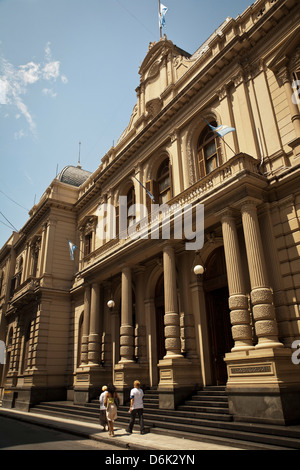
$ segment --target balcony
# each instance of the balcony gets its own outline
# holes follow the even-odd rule
[[[14,289],[13,294],[9,302],[9,305],[7,313],[9,313],[10,308],[18,308],[23,306],[31,302],[36,299],[37,290],[39,289],[40,285],[40,278],[30,277],[28,279],[16,288]]]
[[[258,160],[244,153],[239,153],[188,188],[170,200],[167,204],[174,209],[174,215],[177,207],[181,213],[181,208],[188,204],[194,207],[195,205],[200,203],[206,205],[215,201],[219,204],[227,204],[230,192],[239,190],[242,184],[250,183],[251,186],[260,190],[266,187],[268,183],[265,177],[260,173],[258,168],[259,164]],[[136,232],[141,235],[135,239],[129,237],[120,239],[117,237],[108,241],[86,256],[81,261],[81,267],[83,271],[88,270],[100,262],[110,259],[117,253],[123,252],[126,248],[142,241],[142,234],[149,234],[150,239],[150,223],[158,225],[163,223],[163,215],[157,211],[138,221],[131,228],[136,227]]]

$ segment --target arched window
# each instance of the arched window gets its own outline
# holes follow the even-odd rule
[[[16,274],[16,279],[15,288],[19,287],[21,283],[22,279],[23,265],[23,257],[21,257],[18,262],[18,272]]]
[[[12,347],[13,339],[13,327],[11,327],[9,331],[7,342],[7,347]]]
[[[218,138],[215,132],[213,132],[209,126],[206,126],[200,135],[197,146],[197,156],[199,173],[200,179],[211,172],[219,166],[218,147]],[[215,127],[217,126],[217,123],[214,121],[209,124]]]
[[[165,159],[160,166],[157,173],[157,184],[159,204],[163,204],[168,202],[171,198],[171,177],[170,164],[169,159]]]
[[[146,182],[146,188],[154,197],[154,202],[147,194],[146,200],[146,204],[149,215],[152,209],[152,203],[159,204],[163,204],[168,202],[173,197],[172,192],[172,170],[169,158],[165,158],[161,163],[155,176],[154,174],[154,179]]]
[[[127,193],[127,215],[128,213],[127,225],[128,227],[134,224],[135,222],[135,217],[136,217],[135,213],[132,208],[132,207],[135,203],[135,195],[134,186],[131,186],[128,192]],[[129,213],[129,211],[130,207],[131,209]]]

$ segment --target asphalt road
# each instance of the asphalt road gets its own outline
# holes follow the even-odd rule
[[[116,451],[121,448],[106,443],[93,441],[89,439],[85,439],[80,437],[50,429],[40,426],[0,416],[0,450],[72,450],[95,450]]]

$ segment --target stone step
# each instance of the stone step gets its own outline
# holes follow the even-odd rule
[[[229,414],[229,410],[228,406],[226,407],[217,407],[193,405],[190,406],[186,404],[185,405],[181,405],[177,407],[177,410],[180,411],[200,412],[204,412],[214,414],[216,413]]]
[[[260,448],[275,448],[300,449],[300,426],[277,426],[254,423],[235,422],[229,412],[228,403],[225,387],[215,386],[196,391],[193,395],[175,410],[159,409],[159,396],[156,390],[146,390],[144,400],[144,423],[153,432],[185,435],[192,439],[208,439],[212,442],[224,439],[229,442],[239,442],[242,446]],[[34,407],[31,411],[58,416],[66,418],[99,423],[99,400],[94,400],[86,405],[75,405],[71,402],[53,402],[43,403]],[[128,404],[119,406],[117,424],[125,427],[129,424]]]
[[[155,423],[155,427],[150,431],[153,432],[157,428],[164,429],[165,431],[172,430],[180,431],[185,433],[194,434],[203,434],[207,436],[214,436],[228,440],[234,440],[235,442],[252,443],[256,443],[262,445],[266,445],[279,446],[288,449],[300,449],[300,438],[273,434],[269,434],[262,432],[256,432],[249,430],[249,423],[247,423],[247,430],[243,430],[235,427],[233,422],[229,427],[224,427],[224,422],[220,423],[221,425],[216,427],[205,425],[203,422],[198,425],[190,424],[184,424],[179,422],[175,423],[169,422],[160,422]]]
[[[226,396],[212,395],[204,394],[200,395],[196,394],[191,397],[191,400],[201,402],[199,401],[219,402],[228,403],[228,397]]]
[[[203,435],[210,439],[221,439],[238,443],[244,446],[248,445],[271,446],[279,447],[289,449],[300,449],[300,427],[290,427],[266,425],[249,423],[241,423],[216,419],[216,420],[202,418],[192,418],[178,415],[177,410],[160,410],[158,414],[148,411],[144,411],[144,420],[145,426],[150,428],[152,432],[177,432],[190,438]],[[88,410],[86,406],[79,406],[70,404],[51,402],[38,405],[31,409],[31,412],[88,422],[99,423],[99,410]],[[120,407],[118,411],[118,417],[117,424],[127,426],[129,421],[128,412],[128,407]]]

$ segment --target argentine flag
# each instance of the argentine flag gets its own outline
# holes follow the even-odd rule
[[[231,132],[234,132],[236,129],[226,125],[221,125],[217,127],[211,126],[213,125],[208,124],[211,129],[215,132],[216,132],[218,136],[222,138],[223,137],[227,134]]]
[[[168,8],[162,4],[160,5],[159,20],[160,24],[162,27],[165,26],[166,22],[165,20],[165,16],[168,10]]]
[[[70,241],[68,241],[69,245],[70,255],[71,259],[74,260],[74,252],[77,247],[77,246]]]

